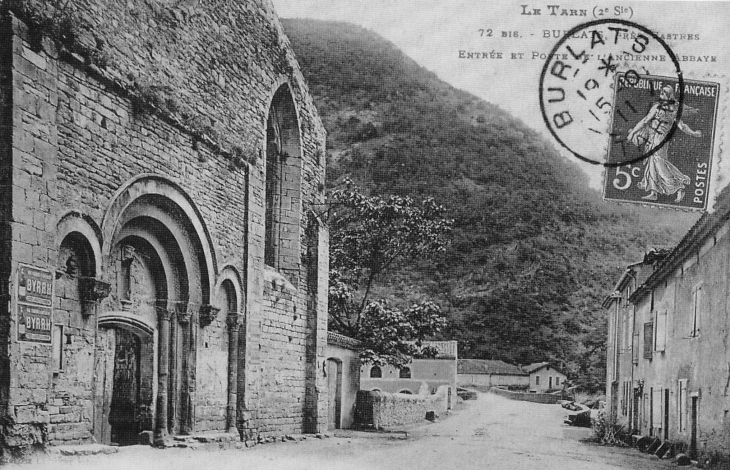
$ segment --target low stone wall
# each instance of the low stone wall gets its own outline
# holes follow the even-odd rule
[[[357,395],[357,404],[356,417],[358,425],[371,426],[377,429],[415,423],[425,419],[427,413],[432,411],[438,414],[448,409],[450,386],[445,385],[438,388],[435,394],[428,394],[410,395],[377,391],[359,391]]]
[[[498,388],[491,388],[490,392],[500,396],[508,398],[513,400],[535,402],[533,403],[556,404],[561,398],[559,394],[531,393],[514,392]]]

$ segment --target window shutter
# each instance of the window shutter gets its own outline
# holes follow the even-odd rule
[[[687,428],[686,408],[687,390],[687,379],[679,379],[678,406],[677,405],[678,414],[679,432],[685,432]]]
[[[644,359],[652,359],[653,347],[653,333],[654,331],[653,322],[644,323]]]
[[[663,417],[663,397],[662,388],[652,388],[652,427],[657,428],[662,427]]]
[[[690,317],[690,337],[696,337],[700,332],[700,327],[702,307],[702,297],[703,291],[702,286],[696,286],[692,292],[692,309]]]
[[[666,346],[666,327],[667,311],[660,312],[662,313],[657,312],[656,319],[655,347],[655,351],[664,351]]]
[[[703,291],[702,286],[697,288],[696,294],[696,298],[694,326],[694,336],[699,335],[701,331],[701,323],[702,303]]]

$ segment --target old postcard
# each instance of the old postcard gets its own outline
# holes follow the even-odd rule
[[[252,468],[302,469],[665,468],[667,461],[727,469],[730,398],[730,201],[728,149],[730,2],[542,2],[469,0],[1,0],[0,10],[0,463],[30,468]]]

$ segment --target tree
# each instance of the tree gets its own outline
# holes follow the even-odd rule
[[[331,192],[330,199],[330,260],[329,325],[331,329],[361,341],[361,360],[378,364],[391,364],[401,368],[415,355],[433,355],[434,351],[422,347],[422,340],[437,333],[447,324],[439,306],[433,302],[424,302],[402,310],[391,306],[384,300],[370,301],[373,284],[399,260],[430,259],[445,251],[448,245],[452,222],[444,217],[446,209],[431,198],[418,202],[411,198],[392,195],[387,197],[365,195],[348,178],[342,187]]]

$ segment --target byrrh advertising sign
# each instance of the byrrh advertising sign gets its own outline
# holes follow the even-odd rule
[[[18,270],[17,294],[18,340],[51,344],[52,320],[53,286],[54,277],[52,271],[26,265],[19,265]]]

